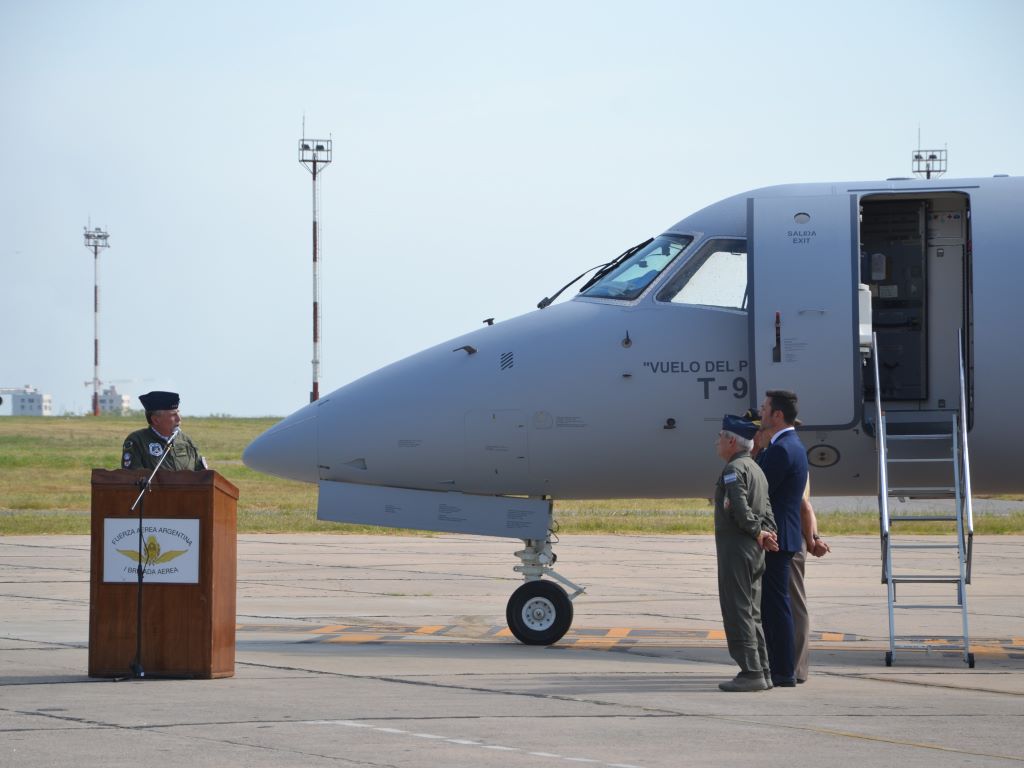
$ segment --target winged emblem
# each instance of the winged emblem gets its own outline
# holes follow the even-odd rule
[[[188,550],[170,550],[162,553],[160,545],[155,536],[151,534],[146,540],[143,548],[144,565],[146,566],[165,563],[187,553]],[[131,549],[118,549],[117,551],[135,562],[139,562],[139,551]]]

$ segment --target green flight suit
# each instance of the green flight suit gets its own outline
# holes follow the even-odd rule
[[[122,451],[122,469],[154,469],[163,455],[167,444],[166,440],[150,427],[132,433],[125,439]],[[195,445],[185,433],[180,431],[173,444],[170,454],[161,466],[161,470],[179,471],[184,470],[202,470],[207,468],[205,459],[200,455]]]
[[[719,597],[729,654],[747,675],[768,673],[769,665],[760,612],[761,596],[761,579],[765,569],[764,552],[757,543],[757,535],[763,530],[772,531],[776,529],[768,494],[768,483],[761,469],[745,450],[734,455],[725,466],[717,482],[715,496],[715,537],[717,558]]]

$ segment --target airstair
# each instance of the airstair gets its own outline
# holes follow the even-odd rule
[[[875,389],[875,432],[878,455],[882,583],[886,585],[889,626],[889,648],[885,656],[886,666],[893,666],[897,650],[961,651],[964,662],[972,669],[976,662],[970,648],[966,586],[970,583],[973,542],[973,524],[967,430],[963,333],[959,340],[959,407],[955,410],[933,411],[885,411],[882,405],[877,334],[872,338],[872,361]],[[937,635],[909,630],[910,614],[917,612],[920,625],[934,626],[934,614],[959,610],[962,628],[962,642],[924,642]],[[931,521],[946,529],[945,540],[920,541],[905,533],[896,535],[902,525]],[[891,512],[891,500],[954,500],[952,511],[944,501],[925,511],[914,511],[914,505],[905,505],[908,511]],[[896,615],[900,617],[902,635],[896,635]],[[938,476],[949,477],[940,485],[933,484]]]

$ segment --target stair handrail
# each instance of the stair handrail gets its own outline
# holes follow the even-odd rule
[[[881,551],[883,566],[883,582],[887,580],[888,574],[888,551],[890,531],[890,521],[888,505],[887,448],[885,435],[884,414],[882,409],[877,332],[873,332],[871,349],[875,396],[875,431],[878,461],[879,482],[878,497],[879,495]]]
[[[963,500],[963,510],[958,510],[964,522],[964,532],[966,536],[966,583],[970,583],[974,528],[973,523],[973,513],[968,442],[968,417],[965,380],[966,376],[964,331],[962,327],[958,331],[959,368],[959,437],[961,444],[962,482],[964,491]]]

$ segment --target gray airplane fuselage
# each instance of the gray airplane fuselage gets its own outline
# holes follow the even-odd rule
[[[958,406],[957,331],[963,327],[967,340],[966,384],[973,486],[978,494],[1024,491],[1024,473],[1012,471],[1004,440],[1024,428],[1017,400],[1024,364],[1016,334],[1022,323],[1024,178],[999,178],[788,185],[756,190],[715,203],[672,226],[652,245],[573,299],[471,332],[384,367],[303,407],[251,443],[243,459],[253,469],[299,480],[481,494],[577,499],[711,496],[721,462],[713,448],[722,416],[756,406],[769,386],[793,389],[801,396],[801,438],[808,450],[815,494],[865,495],[877,492],[877,456],[871,425],[875,396],[863,392],[873,368],[858,346],[858,323],[871,322],[882,340],[883,400],[887,413],[912,419],[923,413],[953,414]],[[871,320],[857,314],[858,288],[873,304]],[[709,265],[699,285],[697,263]],[[736,264],[747,264],[739,279]]]

